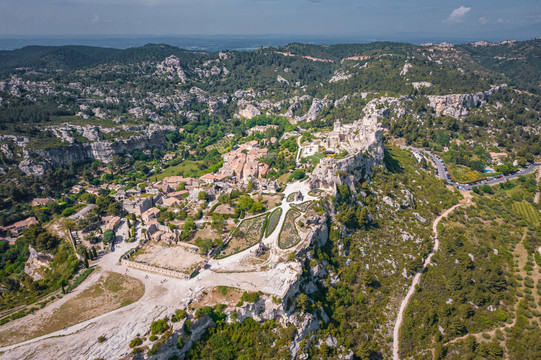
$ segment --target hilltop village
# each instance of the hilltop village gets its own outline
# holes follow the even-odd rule
[[[247,52],[204,53],[160,44],[122,50],[80,47],[34,47],[1,53],[0,80],[0,359],[293,359],[521,359],[540,352],[540,211],[541,123],[535,60],[541,40],[519,42],[415,45],[389,43],[325,46],[296,44]]]

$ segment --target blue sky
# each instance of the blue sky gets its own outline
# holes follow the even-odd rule
[[[541,0],[479,0],[473,1],[429,0],[387,0],[373,1],[351,0],[0,0],[2,10],[0,14],[0,35],[72,35],[77,34],[100,35],[138,35],[242,34],[357,35],[387,37],[391,38],[408,34],[436,34],[449,37],[489,37],[505,39],[515,37],[529,38],[541,36]]]

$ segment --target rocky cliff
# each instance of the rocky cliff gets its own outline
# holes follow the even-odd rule
[[[43,278],[41,271],[45,268],[49,268],[49,263],[53,261],[53,256],[49,254],[45,253],[41,253],[36,250],[29,245],[29,249],[30,255],[25,265],[24,272],[31,277],[35,281],[39,280]]]
[[[113,156],[117,154],[121,154],[130,153],[137,149],[163,148],[165,145],[165,135],[169,132],[176,129],[171,126],[155,126],[150,127],[139,135],[113,141],[99,141],[83,143],[73,143],[66,146],[44,150],[38,150],[29,148],[25,153],[24,160],[19,164],[19,168],[28,175],[43,175],[46,169],[71,165],[71,163],[80,163],[95,160],[99,160],[107,163],[111,161]]]
[[[364,118],[349,125],[342,125],[337,120],[333,131],[327,134],[323,142],[326,149],[335,152],[335,157],[323,158],[313,171],[311,176],[310,185],[313,189],[318,188],[335,190],[336,185],[348,184],[351,188],[355,182],[372,173],[372,168],[382,164],[384,153],[382,133],[382,129],[379,124],[379,118],[388,115],[388,110],[384,108],[379,108],[375,102],[367,105]]]
[[[501,85],[492,87],[492,88],[486,91],[473,94],[454,94],[438,96],[427,96],[430,102],[430,106],[433,107],[438,115],[445,115],[458,118],[468,115],[468,109],[471,108],[482,106],[488,101],[493,94],[501,91],[507,87],[506,83]]]

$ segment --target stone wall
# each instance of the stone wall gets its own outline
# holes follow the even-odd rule
[[[125,259],[122,259],[121,262],[124,265],[132,268],[149,272],[156,273],[175,278],[183,279],[187,280],[190,279],[190,275],[175,271],[161,268]]]

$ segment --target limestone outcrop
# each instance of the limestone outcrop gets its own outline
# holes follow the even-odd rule
[[[306,114],[300,117],[295,117],[295,122],[307,121],[307,122],[315,120],[324,107],[329,105],[329,104],[333,102],[325,98],[321,100],[316,98],[313,99],[313,100],[310,108]]]
[[[251,104],[247,104],[243,109],[239,110],[239,116],[248,119],[261,115],[261,111],[258,108]]]
[[[432,95],[427,96],[430,102],[430,106],[433,107],[438,115],[445,115],[457,118],[463,117],[468,115],[468,109],[471,108],[482,106],[491,98],[493,94],[499,92],[508,87],[504,84],[498,86],[494,86],[490,89],[486,91],[473,94],[460,94],[440,95],[436,96]]]
[[[170,78],[174,78],[175,76],[179,78],[181,82],[185,83],[188,79],[185,69],[181,61],[177,56],[172,55],[167,57],[164,61],[157,65],[157,69],[156,74],[158,75],[162,75],[166,74]]]
[[[346,184],[351,186],[365,176],[371,174],[372,168],[382,163],[384,154],[382,135],[382,129],[378,123],[378,115],[372,113],[361,120],[357,121],[350,125],[342,125],[338,120],[335,124],[334,130],[328,134],[323,141],[323,145],[327,151],[333,151],[338,157],[343,156],[342,158],[331,157],[323,158],[313,171],[310,184],[312,188],[335,189],[336,185]]]
[[[24,272],[31,277],[35,281],[39,280],[43,278],[43,276],[40,270],[44,268],[49,268],[49,263],[53,261],[53,256],[49,254],[39,252],[33,248],[29,244],[29,250],[30,254],[28,259],[25,265]]]
[[[171,126],[149,126],[147,130],[141,131],[141,135],[132,136],[125,139],[119,139],[115,141],[99,141],[84,143],[72,143],[66,146],[44,150],[28,149],[24,158],[19,165],[19,168],[28,175],[43,175],[46,169],[67,166],[72,163],[81,163],[86,161],[99,160],[107,163],[111,162],[114,155],[119,154],[130,153],[137,149],[163,148],[165,145],[165,135],[170,131],[176,129]]]

